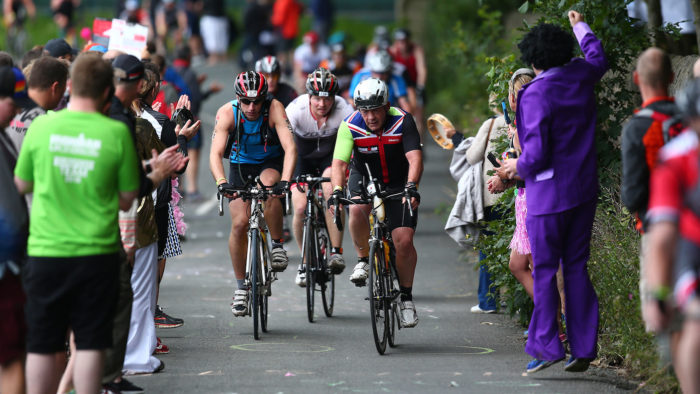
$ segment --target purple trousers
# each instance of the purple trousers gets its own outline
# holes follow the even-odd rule
[[[537,359],[553,361],[565,357],[564,349],[558,337],[557,316],[559,312],[559,295],[557,287],[556,274],[561,260],[563,272],[566,307],[567,334],[572,354],[576,358],[596,358],[598,320],[598,299],[587,272],[587,262],[589,258],[591,234],[597,201],[594,200],[566,211],[547,215],[528,215],[526,221],[527,231],[529,235],[533,259],[534,295],[534,309],[529,327],[529,335],[525,349],[528,354]]]

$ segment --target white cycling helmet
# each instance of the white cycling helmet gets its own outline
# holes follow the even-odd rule
[[[255,64],[255,71],[268,74],[280,74],[280,64],[275,56],[265,56],[257,61]]]
[[[388,89],[386,84],[382,80],[375,78],[369,78],[359,83],[355,89],[353,96],[354,104],[357,109],[365,109],[365,110],[378,108],[388,104]]]
[[[383,73],[391,71],[392,65],[392,58],[390,54],[385,50],[378,50],[378,51],[370,55],[367,62],[370,71],[377,73]]]

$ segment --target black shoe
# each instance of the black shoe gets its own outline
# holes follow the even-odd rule
[[[175,328],[180,327],[184,324],[184,320],[179,318],[175,318],[170,316],[165,313],[159,305],[157,304],[154,319],[156,328]]]
[[[103,393],[108,393],[115,394],[126,393],[135,394],[144,393],[144,390],[142,388],[135,385],[126,379],[122,378],[119,383],[111,382],[107,384],[103,385]]]
[[[570,372],[585,372],[589,367],[591,359],[583,358],[575,358],[572,356],[567,362],[564,368],[565,371]]]

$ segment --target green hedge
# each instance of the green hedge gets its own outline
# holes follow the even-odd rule
[[[676,380],[659,368],[653,337],[645,332],[640,314],[638,254],[639,237],[632,225],[632,218],[619,201],[621,160],[618,142],[624,121],[640,102],[638,94],[629,88],[629,70],[639,53],[649,46],[649,35],[644,26],[635,25],[627,16],[625,7],[628,0],[612,0],[604,2],[561,0],[534,0],[524,3],[520,0],[517,5],[509,4],[509,11],[531,12],[539,16],[541,21],[558,24],[568,30],[570,26],[566,13],[571,9],[579,11],[602,42],[610,65],[610,70],[596,89],[598,112],[596,140],[601,191],[593,231],[589,272],[599,298],[600,307],[599,356],[602,364],[623,367],[630,377],[643,380],[653,389],[666,392],[678,390]],[[470,134],[480,120],[489,115],[486,98],[489,92],[495,93],[500,101],[507,96],[507,82],[512,72],[522,66],[516,59],[520,56],[513,42],[503,39],[513,32],[505,30],[504,1],[459,1],[460,6],[452,10],[435,6],[431,19],[437,42],[445,40],[432,51],[430,66],[433,90],[431,111],[444,113]],[[524,325],[528,324],[533,304],[522,287],[510,273],[508,263],[510,251],[508,247],[514,228],[514,217],[511,213],[501,220],[489,222],[488,227],[495,235],[481,238],[478,247],[488,255],[484,262],[501,288],[501,299],[506,305],[506,311]],[[496,208],[508,213],[513,211],[514,194],[511,190],[501,197]],[[529,26],[524,21],[520,31],[525,32]]]

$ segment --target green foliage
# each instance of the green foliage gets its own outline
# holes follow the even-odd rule
[[[512,188],[505,191],[499,199],[497,204],[494,208],[502,219],[487,222],[487,230],[493,234],[480,237],[479,242],[479,249],[488,257],[484,262],[493,276],[494,284],[500,288],[500,301],[505,302],[505,312],[512,317],[517,314],[519,322],[524,326],[528,325],[533,307],[532,300],[509,270],[509,263],[510,251],[509,246],[515,227],[514,202],[517,189]]]
[[[488,82],[484,75],[490,70],[485,58],[502,54],[509,49],[510,44],[505,38],[504,16],[503,11],[513,7],[513,1],[492,1],[460,0],[447,2],[439,1],[431,3],[431,13],[427,16],[429,29],[427,37],[426,48],[429,72],[429,80],[426,87],[430,98],[426,112],[428,114],[436,112],[443,113],[460,129],[475,131],[490,112],[488,105]]]
[[[597,122],[598,128],[596,144],[597,145],[599,173],[601,182],[604,186],[611,187],[615,185],[602,169],[615,169],[619,173],[621,162],[621,157],[618,143],[625,120],[639,103],[639,94],[631,88],[629,83],[630,71],[640,53],[651,44],[643,26],[634,24],[627,15],[626,5],[630,0],[611,0],[603,3],[599,2],[564,0],[537,0],[529,3],[533,12],[544,16],[539,21],[557,24],[568,30],[571,29],[567,14],[568,10],[575,10],[581,13],[603,45],[610,68],[603,80],[596,87],[596,96],[598,107]]]
[[[637,25],[627,17],[626,6],[629,0],[592,1],[574,0],[520,0],[509,9],[540,16],[539,22],[554,23],[571,30],[567,14],[570,9],[579,11],[603,44],[610,69],[596,88],[597,112],[596,146],[601,190],[592,239],[589,272],[599,297],[600,309],[599,355],[606,364],[624,366],[637,379],[649,379],[648,387],[666,392],[677,390],[677,384],[671,376],[659,370],[653,337],[646,333],[640,315],[638,253],[639,236],[631,225],[633,219],[622,206],[619,195],[621,158],[619,143],[623,124],[640,102],[639,94],[630,85],[630,75],[638,55],[651,44],[644,25]],[[502,15],[487,8],[498,2],[484,0],[479,2],[481,12],[476,14],[480,23],[486,21],[484,31],[475,34],[474,17],[450,25],[454,36],[440,46],[437,62],[460,72],[451,72],[451,85],[439,85],[438,99],[433,100],[443,114],[455,117],[455,124],[461,124],[485,109],[485,89],[494,94],[498,103],[507,97],[507,83],[512,72],[522,66],[516,59],[519,55],[512,44],[501,40],[505,33],[503,24],[493,24]],[[503,219],[489,222],[487,227],[494,235],[480,238],[478,247],[488,256],[484,262],[500,287],[501,298],[506,304],[506,310],[511,316],[516,315],[521,323],[527,324],[532,308],[532,303],[522,287],[509,272],[508,263],[510,251],[508,247],[514,228],[513,206],[514,193],[508,190],[495,208],[504,213]],[[674,35],[673,26],[666,26],[663,32]],[[523,21],[523,32],[529,30],[529,25]],[[498,145],[499,151],[505,147],[502,140]]]

